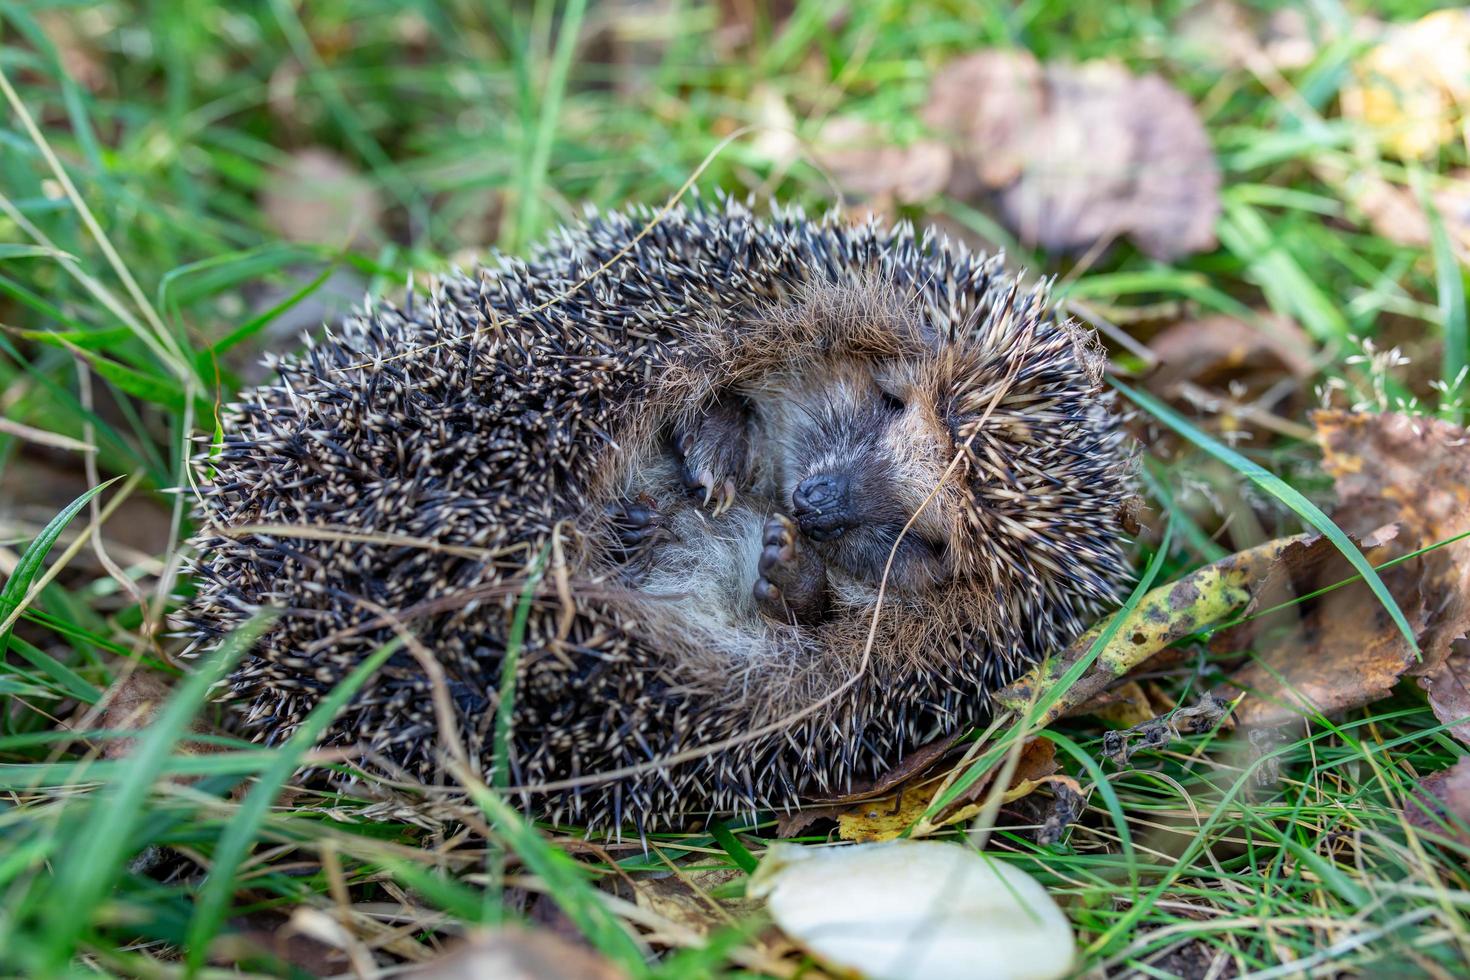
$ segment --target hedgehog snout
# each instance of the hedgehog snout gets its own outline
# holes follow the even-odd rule
[[[794,515],[803,533],[815,541],[829,541],[841,537],[853,523],[850,495],[850,480],[846,475],[834,473],[820,473],[806,478],[794,489],[792,497]]]

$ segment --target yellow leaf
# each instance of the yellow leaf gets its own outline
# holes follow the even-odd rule
[[[1452,9],[1432,13],[1411,24],[1392,27],[1385,32],[1381,41],[1353,66],[1353,80],[1343,88],[1341,101],[1344,115],[1375,129],[1386,151],[1407,160],[1431,157],[1462,133],[1466,124],[1466,110],[1470,103],[1470,10]],[[1470,145],[1470,132],[1464,135]]]

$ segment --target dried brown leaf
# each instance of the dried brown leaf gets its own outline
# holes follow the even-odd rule
[[[533,931],[515,927],[470,933],[463,943],[442,957],[408,974],[416,980],[477,980],[488,977],[504,980],[618,980],[625,975],[607,960],[590,950],[543,931]]]
[[[873,781],[855,786],[852,792],[818,802],[845,804],[883,793],[923,773],[946,754],[958,739],[960,733],[956,732],[928,743],[904,756],[898,764]]]
[[[1302,378],[1310,376],[1314,370],[1311,341],[1292,319],[1272,314],[1262,314],[1259,323],[1251,324],[1231,316],[1219,315],[1178,323],[1156,336],[1148,345],[1160,365],[1149,379],[1152,387],[1166,393],[1182,382],[1191,382],[1208,387],[1219,388],[1237,380],[1248,379],[1254,383],[1268,385],[1286,375]]]
[[[1387,556],[1398,557],[1470,531],[1470,432],[1447,421],[1409,415],[1320,412],[1313,415],[1327,471],[1334,478],[1340,504],[1333,517],[1350,532],[1395,521],[1400,531]],[[1426,621],[1418,639],[1423,658],[1411,670],[1427,690],[1432,709],[1465,742],[1470,738],[1470,645],[1462,641],[1470,631],[1470,539],[1441,547],[1395,567],[1384,579],[1402,605],[1415,600],[1409,589],[1416,588],[1422,596]]]
[[[634,880],[635,898],[637,904],[671,922],[704,936],[757,911],[761,904],[752,900],[715,899],[708,892],[742,876],[744,872],[734,869],[710,869],[693,871],[656,878],[640,876]]]
[[[942,775],[920,775],[900,786],[893,794],[848,808],[836,816],[841,839],[863,842],[890,840],[898,837],[921,819],[942,786]],[[1032,792],[1057,771],[1054,744],[1047,739],[1033,738],[1024,745],[1014,773],[1002,799],[1008,803]],[[935,827],[947,826],[973,818],[979,811],[986,793],[1004,765],[1003,758],[953,802],[947,810],[931,819],[928,825]]]
[[[125,676],[112,691],[101,721],[102,729],[117,731],[143,731],[152,725],[162,704],[168,699],[171,690],[157,674],[139,669]],[[108,739],[103,748],[103,757],[115,759],[125,757],[133,748],[133,739]],[[177,746],[180,751],[193,754],[200,747],[188,741]]]
[[[925,123],[934,131],[951,135],[983,188],[996,191],[1019,179],[1028,159],[1030,140],[1036,121],[1043,116],[1045,97],[1041,64],[1025,51],[992,50],[979,52],[951,62],[934,77],[924,115]]]
[[[1220,639],[1220,643],[1237,649],[1252,645],[1256,656],[1232,675],[1224,695],[1247,694],[1234,711],[1237,722],[1248,727],[1272,726],[1300,717],[1303,711],[1338,712],[1372,702],[1386,696],[1414,662],[1414,651],[1383,606],[1363,582],[1356,582],[1256,619]],[[1352,578],[1355,572],[1335,546],[1325,538],[1315,537],[1284,554],[1282,565],[1258,594],[1256,606],[1270,609]],[[1387,575],[1389,585],[1416,634],[1428,620],[1425,606],[1411,575]],[[1364,549],[1370,563],[1381,564],[1392,554],[1384,545]]]
[[[1375,233],[1396,243],[1427,249],[1431,243],[1430,222],[1417,195],[1410,189],[1386,180],[1371,168],[1349,169],[1326,162],[1320,162],[1313,167],[1323,178],[1338,188],[1346,200],[1359,210]],[[1429,196],[1458,258],[1464,263],[1470,264],[1470,171],[1461,169],[1449,173],[1431,185]]]
[[[1462,757],[1452,766],[1423,778],[1405,801],[1405,816],[1409,824],[1420,830],[1447,837],[1470,848],[1470,757]]]
[[[1207,0],[1191,6],[1176,22],[1173,33],[1189,63],[1196,64],[1202,61],[1219,67],[1249,68],[1267,65],[1279,72],[1305,67],[1315,58],[1318,48],[1305,12],[1294,8],[1284,8],[1267,13],[1244,7],[1230,0]]]
[[[783,814],[777,820],[778,837],[789,838],[818,820],[827,819],[835,820],[855,802],[871,799],[928,770],[947,753],[959,738],[960,732],[955,732],[926,744],[907,754],[893,767],[874,781],[856,783],[851,791],[836,797],[815,800],[816,805]]]
[[[371,243],[383,215],[383,203],[375,185],[334,153],[320,148],[308,148],[292,154],[285,164],[271,173],[262,192],[261,207],[269,224],[285,239],[300,242],[361,247]]]
[[[293,930],[287,923],[287,918],[278,912],[258,912],[233,920],[234,929],[220,934],[209,945],[209,960],[214,964],[231,965],[258,958],[264,953],[308,976],[327,976],[341,974],[350,969],[350,961],[344,953],[328,944]]]
[[[1080,251],[1127,234],[1147,254],[1166,261],[1213,246],[1220,173],[1204,129],[1187,98],[1156,75],[1137,77],[1112,62],[1041,66],[1026,52],[985,51],[954,61],[935,76],[925,117],[930,126],[955,141],[957,175],[968,171],[974,179],[950,183],[952,192],[965,197],[987,189],[995,191],[1002,218],[1027,242],[1062,251]]]
[[[1158,714],[1141,684],[1136,681],[1129,681],[1094,698],[1076,710],[1076,714],[1090,714],[1104,721],[1121,728],[1131,728],[1152,719]]]
[[[881,207],[922,202],[942,192],[951,177],[951,151],[942,142],[924,139],[904,146],[895,145],[873,124],[854,117],[835,117],[825,124],[814,142],[813,155],[843,191]]]

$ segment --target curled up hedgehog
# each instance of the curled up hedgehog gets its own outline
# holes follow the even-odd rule
[[[400,649],[339,717],[328,738],[430,783],[443,782],[444,738],[486,778],[496,766],[527,806],[557,822],[639,833],[711,814],[749,815],[843,792],[890,769],[906,751],[984,718],[990,691],[1077,634],[1116,599],[1128,576],[1119,511],[1131,494],[1131,458],[1091,334],[1056,317],[1043,290],[1022,288],[992,259],[923,236],[783,212],[767,220],[730,205],[600,215],[556,237],[532,257],[437,281],[429,298],[365,309],[231,408],[202,493],[198,596],[183,613],[199,652],[265,606],[279,614],[231,679],[243,726],[267,742],[284,738],[354,665],[406,627],[439,667]],[[514,677],[506,758],[493,752],[503,673]]]

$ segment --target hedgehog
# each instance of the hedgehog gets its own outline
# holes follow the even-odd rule
[[[915,230],[779,209],[765,219],[735,201],[590,214],[522,259],[499,256],[472,275],[455,272],[397,306],[371,302],[295,356],[270,359],[275,379],[226,408],[221,442],[200,456],[196,594],[181,614],[198,656],[263,608],[277,613],[228,681],[239,727],[266,744],[285,738],[362,658],[407,631],[416,650],[397,650],[333,722],[326,743],[360,747],[361,766],[446,786],[451,755],[552,823],[640,834],[719,816],[751,817],[850,792],[889,771],[906,752],[984,720],[991,693],[1115,604],[1130,575],[1122,516],[1132,495],[1133,455],[1092,334],[1056,313],[1044,283],[1026,288],[993,257]]]

